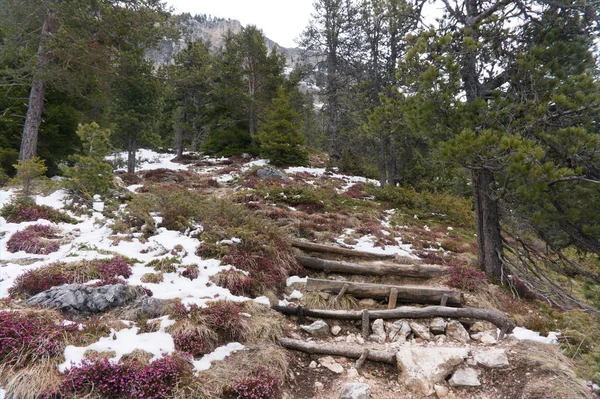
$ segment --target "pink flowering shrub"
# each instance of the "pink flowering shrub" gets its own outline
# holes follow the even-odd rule
[[[13,234],[7,242],[7,250],[14,253],[15,252],[24,251],[31,254],[37,254],[46,255],[55,252],[59,249],[60,245],[59,241],[52,240],[53,238],[57,238],[57,230],[51,226],[45,225],[37,224],[29,226],[24,229]]]
[[[217,285],[221,287],[226,288],[234,295],[241,296],[248,296],[253,290],[254,282],[253,278],[233,269],[222,271],[210,277],[210,280]]]
[[[279,396],[278,391],[279,379],[267,370],[261,368],[255,375],[234,383],[232,390],[237,395],[235,399],[277,399]]]
[[[199,333],[195,332],[185,332],[173,334],[174,345],[177,350],[191,355],[195,358],[198,358],[212,351],[208,346],[203,340]]]
[[[160,399],[169,397],[178,383],[192,372],[191,366],[186,358],[180,355],[169,355],[153,362],[144,367],[134,364],[114,364],[105,358],[86,361],[80,366],[71,368],[68,375],[63,381],[58,391],[45,394],[45,398],[59,398],[84,397],[93,393],[101,398],[140,399]]]
[[[98,285],[105,285],[124,282],[116,277],[120,276],[127,278],[131,276],[132,272],[130,266],[130,261],[123,257],[118,256],[107,259],[98,259],[86,261],[81,261],[69,263],[55,263],[25,272],[16,278],[13,286],[9,290],[9,295],[13,298],[26,298],[37,294],[55,286],[73,283],[82,283],[99,278],[102,282]]]
[[[64,327],[57,325],[55,321],[34,313],[23,313],[15,311],[2,311],[0,315],[0,364],[9,366],[24,367],[33,363],[49,358],[62,356],[64,349],[63,337]]]
[[[206,308],[201,309],[202,313],[210,316],[210,324],[218,330],[231,333],[242,330],[243,324],[243,320],[241,315],[243,304],[234,302],[221,300],[221,301],[210,302]]]
[[[448,278],[448,285],[455,288],[463,289],[467,291],[474,291],[486,284],[486,278],[485,273],[464,265],[451,264],[449,266],[450,270],[450,274]]]
[[[186,277],[190,279],[191,281],[199,277],[198,267],[194,265],[193,266],[189,266],[180,274],[184,277]]]
[[[18,203],[5,205],[0,211],[0,216],[4,217],[8,223],[19,223],[36,221],[40,219],[44,219],[56,223],[62,222],[76,224],[77,220],[63,213],[48,206],[23,203]]]

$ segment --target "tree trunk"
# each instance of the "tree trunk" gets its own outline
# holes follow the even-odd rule
[[[55,11],[52,9],[47,9],[45,19],[42,27],[40,44],[37,52],[39,65],[35,74],[32,82],[25,122],[23,131],[19,157],[20,160],[28,160],[35,156],[37,152],[37,145],[39,130],[42,120],[42,116],[44,105],[46,82],[43,76],[46,66],[50,61],[50,56],[46,49],[47,44],[51,37],[53,29],[52,23],[55,17]]]
[[[386,151],[385,134],[382,130],[380,133],[380,170],[380,187],[384,187],[387,181],[387,166]]]
[[[135,172],[136,158],[136,152],[137,148],[136,143],[134,138],[129,138],[127,151],[128,149],[127,169],[127,173],[132,174],[136,173]]]
[[[494,200],[489,194],[489,188],[494,181],[493,172],[485,170],[473,170],[473,183],[476,217],[478,249],[478,264],[481,270],[485,271],[486,275],[493,281],[499,282],[503,278],[501,254],[502,252],[502,239],[500,229],[500,220],[497,200]]]

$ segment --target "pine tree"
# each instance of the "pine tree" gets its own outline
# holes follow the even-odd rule
[[[265,123],[261,124],[259,134],[261,155],[270,159],[270,163],[274,165],[304,165],[308,164],[308,153],[304,147],[305,139],[301,132],[300,116],[293,108],[289,94],[280,86],[277,91],[277,95],[273,100],[271,107],[267,112]]]

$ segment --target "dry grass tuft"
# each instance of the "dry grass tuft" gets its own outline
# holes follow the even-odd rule
[[[89,349],[84,352],[84,359],[90,360],[97,359],[108,359],[113,358],[117,355],[115,351],[103,351],[101,352],[94,350]]]
[[[359,301],[354,297],[350,295],[344,295],[337,301],[335,300],[336,296],[334,295],[324,295],[318,292],[305,292],[302,298],[302,300],[308,308],[336,310],[355,310],[359,308]]]
[[[243,334],[246,344],[256,345],[256,344],[268,342],[276,343],[284,333],[284,328],[286,321],[284,316],[264,305],[259,304],[252,301],[244,302],[244,311],[252,315],[246,321],[245,326],[245,330]]]
[[[140,349],[137,349],[132,352],[123,356],[120,361],[124,364],[140,365],[144,366],[149,364],[153,356],[152,354]]]
[[[41,363],[32,364],[28,367],[18,370],[10,370],[0,365],[0,384],[7,392],[7,397],[15,399],[36,398],[42,393],[56,390],[60,386],[62,379],[57,370],[57,365],[61,362],[55,359],[54,361],[47,360]]]
[[[179,320],[173,325],[166,328],[165,331],[172,335],[183,334],[197,334],[201,341],[206,344],[207,347],[214,348],[218,346],[220,338],[212,325],[211,325],[209,317],[205,315],[201,315],[197,312],[195,312],[193,319],[183,319]]]

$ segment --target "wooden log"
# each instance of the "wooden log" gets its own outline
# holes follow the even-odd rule
[[[362,313],[362,335],[364,339],[368,338],[370,334],[370,320],[369,311],[367,310],[363,310]]]
[[[495,325],[507,334],[511,333],[516,325],[504,314],[500,312],[491,310],[474,308],[456,308],[437,306],[429,306],[421,308],[409,306],[405,306],[390,310],[369,310],[369,317],[372,319],[418,319],[440,317],[446,317],[456,319],[472,319],[488,321]],[[362,320],[362,311],[323,310],[309,309],[303,308],[303,314],[308,317],[343,320]],[[298,307],[274,306],[273,309],[281,313],[288,315],[296,315],[298,311]]]
[[[449,274],[449,270],[447,267],[438,265],[404,265],[380,262],[367,265],[362,264],[328,260],[304,256],[296,256],[296,259],[300,265],[311,269],[351,274],[382,276],[399,276],[417,278],[430,278]]]
[[[381,254],[373,253],[326,245],[297,240],[292,240],[291,245],[302,250],[340,255],[351,257],[356,257],[374,259],[395,259],[395,255],[391,254]]]
[[[280,338],[280,344],[285,348],[313,354],[322,354],[327,355],[342,356],[354,359],[360,359],[364,352],[364,348],[355,346],[343,345],[320,344],[287,338]],[[369,350],[367,356],[366,356],[368,360],[386,363],[396,365],[396,356],[395,352]]]
[[[306,286],[307,291],[325,291],[335,293],[340,292],[346,284],[347,286],[346,293],[354,296],[363,298],[388,299],[394,287],[397,291],[397,301],[408,303],[431,304],[439,305],[444,295],[448,295],[447,306],[462,306],[464,299],[462,292],[453,290],[424,287],[393,286],[391,285],[360,283],[320,279],[314,279],[308,278]]]
[[[394,287],[395,288],[391,288],[388,303],[388,309],[393,309],[396,307],[398,294],[398,289]]]

